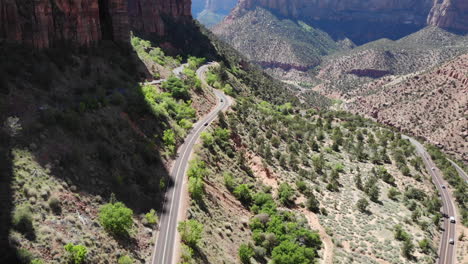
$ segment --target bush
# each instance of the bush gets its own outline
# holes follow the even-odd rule
[[[162,88],[172,93],[172,95],[174,98],[186,100],[190,99],[190,96],[188,91],[188,87],[178,78],[174,76],[170,76],[167,81],[162,84]]]
[[[17,253],[17,257],[19,261],[19,263],[26,264],[32,263],[31,262],[34,256],[33,255],[33,254],[26,249],[18,249]]]
[[[13,214],[13,216],[12,223],[15,229],[28,237],[32,237],[34,236],[34,232],[33,221],[32,212],[29,206],[25,205],[19,205],[15,210]]]
[[[239,257],[242,263],[246,264],[251,263],[250,260],[253,255],[254,255],[254,251],[253,250],[250,246],[245,244],[241,244],[239,248]]]
[[[201,237],[203,229],[203,224],[202,224],[195,220],[191,219],[192,220],[183,221],[178,224],[178,232],[180,233],[182,241],[193,248],[194,246],[195,248],[197,244]]]
[[[181,247],[181,258],[183,263],[191,263],[193,256],[193,249],[184,244],[182,244]]]
[[[227,189],[232,192],[235,188],[236,183],[235,182],[233,175],[230,173],[224,173],[224,182]]]
[[[238,199],[244,204],[250,204],[250,203],[252,200],[252,195],[251,195],[249,186],[246,184],[241,184],[235,188],[233,192],[237,199]]]
[[[134,261],[131,257],[127,255],[125,255],[121,256],[118,260],[118,264],[133,264],[134,262]]]
[[[67,261],[70,263],[75,264],[79,264],[84,263],[85,260],[88,252],[86,247],[82,245],[75,245],[71,243],[68,244],[64,246],[65,250],[67,253]]]
[[[366,198],[362,198],[357,201],[356,206],[359,210],[359,211],[364,212],[368,211],[367,210],[368,205],[369,207],[369,203]]]
[[[50,209],[56,214],[60,214],[61,212],[61,203],[59,199],[55,196],[53,196],[49,198],[48,203]]]
[[[294,195],[295,193],[293,188],[287,183],[281,183],[278,190],[278,196],[279,200],[282,204],[286,206],[290,206],[293,202]]]
[[[158,217],[155,210],[153,209],[151,209],[146,215],[145,213],[145,218],[148,224],[155,225],[158,223]]]
[[[307,209],[313,212],[318,213],[319,211],[319,202],[313,194],[310,194],[308,199],[306,203]]]
[[[105,205],[101,207],[99,214],[99,220],[102,226],[109,232],[115,235],[127,235],[132,226],[133,222],[132,218],[133,212],[131,209],[127,208],[124,204],[120,202],[110,203]]]
[[[32,264],[45,264],[45,262],[43,260],[39,259],[34,259],[29,263]]]

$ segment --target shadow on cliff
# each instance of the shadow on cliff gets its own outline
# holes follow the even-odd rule
[[[129,207],[137,214],[146,213],[152,208],[164,213],[162,206],[166,187],[173,186],[169,173],[165,168],[160,150],[163,130],[168,126],[168,120],[154,117],[147,105],[139,84],[151,75],[131,48],[119,46],[114,43],[105,41],[95,48],[57,48],[40,51],[17,45],[13,46],[0,43],[0,95],[0,122],[2,127],[7,117],[18,117],[23,130],[13,144],[2,134],[0,140],[0,204],[1,212],[0,227],[1,251],[6,250],[1,259],[9,252],[8,234],[12,227],[10,217],[13,211],[13,188],[24,188],[13,183],[12,149],[28,150],[41,167],[50,169],[50,175],[63,180],[66,189],[82,194],[91,194],[96,197],[102,197],[103,202],[107,202],[112,193]],[[4,263],[18,263],[13,260]]]
[[[222,59],[219,55],[211,39],[205,33],[209,31],[205,27],[194,20],[184,21],[180,21],[168,16],[163,16],[164,23],[166,27],[167,32],[163,37],[156,34],[133,31],[133,35],[150,41],[154,44],[162,48],[168,55],[175,56],[179,55],[186,59],[189,56],[203,57],[210,61],[216,61]]]
[[[9,242],[9,234],[11,226],[11,220],[10,216],[13,209],[12,190],[12,184],[13,172],[11,155],[10,150],[10,138],[5,132],[0,129],[0,256],[1,256],[0,260],[4,263],[19,263],[19,258],[15,255],[16,251]],[[0,120],[4,120],[4,117],[0,111]]]

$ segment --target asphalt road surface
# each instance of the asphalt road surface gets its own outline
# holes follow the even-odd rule
[[[435,185],[441,197],[442,203],[442,213],[446,215],[443,218],[443,229],[437,262],[439,264],[453,264],[455,259],[454,254],[456,251],[456,223],[450,223],[449,217],[453,216],[457,219],[455,210],[454,199],[448,190],[448,183],[443,179],[442,174],[433,161],[425,149],[424,146],[414,139],[404,135],[403,138],[407,139],[415,146],[417,151],[422,158],[427,170],[430,174]],[[454,245],[448,243],[450,239],[454,239]]]
[[[177,238],[178,213],[181,205],[181,201],[184,179],[185,175],[193,148],[200,135],[209,125],[213,120],[217,118],[218,113],[228,108],[230,104],[230,100],[220,91],[213,89],[218,102],[215,108],[208,114],[196,123],[186,138],[184,143],[178,149],[178,156],[170,174],[173,180],[174,184],[166,193],[163,213],[160,218],[160,229],[154,250],[152,256],[151,264],[172,264],[175,260],[174,256],[175,254],[174,249],[176,248]],[[196,72],[200,79],[211,64],[203,66]]]

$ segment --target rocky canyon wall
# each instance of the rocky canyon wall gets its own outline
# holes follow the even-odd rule
[[[129,4],[128,8],[131,28],[136,31],[144,33],[154,33],[161,36],[169,33],[167,27],[165,19],[169,18],[179,23],[186,23],[192,21],[191,8],[191,0],[129,0]]]
[[[0,0],[0,39],[14,42],[27,44],[37,48],[44,48],[51,47],[65,43],[71,43],[82,46],[88,46],[96,42],[106,38],[117,41],[127,41],[129,36],[128,19],[126,15],[127,5],[126,0],[72,0],[74,1],[61,0],[45,1],[47,0],[33,1],[9,0]]]
[[[170,17],[179,22],[191,21],[191,0],[37,0],[33,1],[13,0],[0,0],[0,42],[4,41],[25,44],[38,48],[46,48],[66,44],[81,46],[89,46],[101,40],[110,40],[124,43],[128,43],[131,30],[162,35],[169,33],[165,24],[164,17]]]
[[[428,24],[447,29],[464,32],[468,32],[468,0],[435,0],[434,5],[429,14],[427,21]]]
[[[315,20],[323,19],[341,21],[366,20],[366,21],[423,25],[426,23],[426,17],[433,4],[432,0],[349,0],[345,1],[335,0],[241,0],[240,6],[245,9],[251,9],[258,6],[275,11],[282,16],[296,18],[311,18]]]

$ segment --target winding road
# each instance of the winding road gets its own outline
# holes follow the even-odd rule
[[[417,151],[422,158],[427,170],[431,176],[434,183],[441,197],[442,203],[442,212],[446,215],[443,219],[443,230],[439,248],[439,252],[437,262],[439,264],[453,264],[455,259],[454,254],[456,251],[456,223],[450,223],[449,217],[453,216],[457,219],[455,208],[454,199],[448,189],[448,183],[443,179],[442,174],[436,166],[422,144],[410,137],[402,135],[402,137],[409,140],[416,148]],[[454,244],[449,244],[449,239],[453,239]]]
[[[151,264],[173,264],[176,260],[174,256],[178,241],[177,230],[179,215],[179,210],[181,206],[184,189],[184,180],[191,154],[196,143],[201,134],[208,126],[212,121],[216,119],[219,112],[227,109],[230,105],[230,99],[220,91],[212,89],[217,98],[218,103],[214,109],[195,124],[183,143],[179,148],[177,157],[170,173],[170,177],[172,177],[174,184],[166,193],[163,213],[160,217],[160,223],[159,232],[153,252]],[[197,71],[197,76],[203,81],[204,73],[215,63],[211,63],[200,67]],[[177,75],[181,74],[174,72]]]

